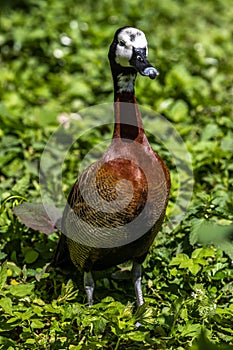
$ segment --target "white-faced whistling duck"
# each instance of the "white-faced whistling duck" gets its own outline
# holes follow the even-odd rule
[[[62,233],[54,258],[55,264],[68,255],[75,267],[84,272],[84,282],[88,304],[92,305],[93,300],[94,282],[92,275],[92,270],[103,270],[129,260],[133,262],[132,275],[138,307],[144,303],[141,285],[141,266],[156,235],[160,228],[164,218],[170,190],[170,178],[168,169],[158,154],[154,152],[149,143],[144,130],[140,113],[136,101],[134,91],[134,84],[137,73],[153,79],[158,75],[157,71],[147,60],[148,51],[146,38],[143,32],[135,28],[129,27],[124,27],[117,30],[108,53],[114,84],[114,130],[111,143],[104,155],[97,161],[89,166],[78,178],[71,191],[62,217]]]

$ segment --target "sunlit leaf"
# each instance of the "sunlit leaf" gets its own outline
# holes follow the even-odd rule
[[[7,262],[5,261],[0,267],[0,288],[1,290],[4,286],[7,279]]]
[[[8,287],[8,290],[11,295],[18,297],[24,297],[31,294],[34,288],[34,285],[32,284],[22,284],[20,285],[12,285]]]
[[[30,324],[33,329],[36,328],[41,329],[39,328],[44,328],[44,323],[37,319],[33,319],[31,322],[31,324]]]
[[[0,307],[2,307],[6,313],[12,315],[12,301],[9,297],[5,297],[1,299],[0,300]]]

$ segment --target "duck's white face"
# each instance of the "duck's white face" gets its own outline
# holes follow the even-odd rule
[[[148,54],[147,41],[144,33],[138,29],[132,27],[128,27],[121,30],[118,35],[118,42],[116,48],[115,57],[116,63],[120,64],[122,66],[126,67],[131,66],[130,61],[133,55],[134,49],[145,49],[145,56],[147,57]]]

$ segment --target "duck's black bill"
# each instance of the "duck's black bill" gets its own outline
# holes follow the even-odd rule
[[[148,61],[146,55],[146,50],[145,48],[141,49],[136,49],[134,48],[133,54],[131,60],[130,59],[130,63],[141,75],[146,76],[147,76],[151,79],[155,79],[159,74],[159,73]]]

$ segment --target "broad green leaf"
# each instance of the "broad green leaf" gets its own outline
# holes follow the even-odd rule
[[[20,284],[18,285],[13,285],[9,286],[8,291],[11,295],[18,297],[24,297],[31,294],[34,289],[34,285],[32,284]]]
[[[220,134],[221,134],[221,129],[217,126],[219,125],[215,124],[211,123],[213,124],[208,124],[205,128],[202,135],[202,140],[208,140],[217,136]]]
[[[29,185],[30,179],[30,178],[29,174],[26,174],[25,176],[18,180],[14,186],[12,187],[12,191],[19,193],[22,195],[25,193]]]
[[[180,317],[186,321],[188,321],[188,313],[187,308],[183,307],[180,312]]]
[[[199,248],[194,250],[192,254],[192,258],[196,258],[211,257],[215,256],[215,250],[211,248],[203,247],[204,248]]]
[[[61,306],[60,308],[55,305],[54,306],[54,302],[52,306],[51,304],[46,304],[44,308],[45,310],[46,311],[53,314],[53,313],[56,314],[61,314],[59,313],[63,312],[63,308]]]
[[[37,319],[33,319],[30,324],[33,329],[36,328],[41,329],[39,328],[44,328],[45,326],[45,324],[39,320]]]
[[[182,100],[179,100],[174,103],[169,111],[169,116],[172,120],[172,121],[176,122],[180,122],[187,118],[188,112],[188,107],[186,103]]]
[[[229,133],[228,135],[223,138],[221,142],[221,146],[222,150],[227,152],[231,152],[232,155],[233,149],[233,133]]]
[[[199,242],[199,233],[202,228],[204,230],[206,226],[205,227],[206,223],[205,220],[201,219],[193,219],[191,225],[191,232],[189,238],[191,246],[192,245],[193,245],[198,242]]]
[[[138,342],[143,342],[148,333],[146,332],[134,331],[135,332],[130,332],[126,335],[132,340]]]
[[[196,274],[201,270],[201,266],[198,264],[192,264],[194,265],[190,264],[188,267],[189,271],[194,275],[198,275]]]
[[[189,268],[190,266],[194,266],[195,264],[193,260],[194,259],[187,259],[189,260],[185,260],[180,263],[179,267],[182,268]]]
[[[12,300],[8,297],[4,297],[0,299],[0,305],[4,310],[6,313],[12,315]]]
[[[0,260],[2,260],[6,258],[7,256],[7,254],[3,252],[0,251]]]
[[[201,329],[201,325],[199,324],[193,324],[187,323],[183,328],[181,332],[181,335],[185,337],[189,337],[198,335],[200,333]]]
[[[182,263],[188,263],[189,259],[188,255],[187,255],[183,253],[179,253],[181,254],[177,254],[173,259],[172,257],[172,262],[171,260],[170,265],[180,265]]]
[[[36,339],[32,338],[27,338],[25,342],[27,344],[32,345],[36,343],[38,341]]]
[[[29,264],[35,262],[39,256],[39,253],[33,249],[28,249],[25,253],[25,262]]]
[[[6,282],[7,278],[7,263],[5,260],[5,263],[4,261],[0,267],[0,288],[1,290],[4,286]]]
[[[105,329],[107,324],[107,320],[106,319],[102,317],[98,317],[98,319],[93,322],[94,330],[95,334],[99,334],[103,333]]]

